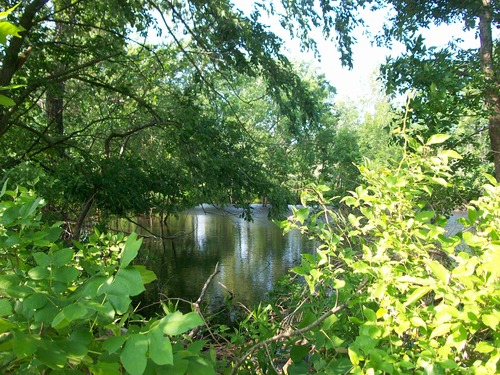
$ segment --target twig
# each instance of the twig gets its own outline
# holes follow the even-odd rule
[[[206,322],[205,319],[204,319],[200,309],[200,304],[204,296],[209,285],[213,279],[219,272],[219,262],[217,262],[214,271],[209,277],[206,281],[198,298],[192,305],[195,312],[200,315],[204,321],[206,326]],[[192,338],[199,332],[200,328],[200,326],[199,326],[192,329],[189,334],[189,337]]]
[[[304,334],[319,325],[329,317],[334,314],[346,308],[351,300],[362,290],[367,283],[369,279],[365,279],[360,285],[356,293],[350,298],[342,304],[334,307],[325,313],[321,316],[314,322],[300,329],[294,331],[289,329],[282,333],[274,336],[263,341],[259,342],[254,345],[241,357],[237,361],[231,371],[230,375],[236,374],[238,368],[242,365],[246,358],[256,350],[272,342],[280,340],[284,338],[288,338]]]
[[[234,299],[235,296],[233,291],[232,291],[226,286],[222,283],[220,282],[217,283],[230,294],[230,298],[231,300]]]

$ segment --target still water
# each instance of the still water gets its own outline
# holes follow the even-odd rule
[[[149,238],[145,238],[137,261],[155,272],[159,280],[146,293],[146,304],[158,301],[160,297],[179,298],[196,301],[208,277],[212,274],[217,263],[219,263],[219,272],[208,287],[204,302],[214,309],[233,293],[235,301],[251,306],[264,299],[279,278],[291,268],[300,264],[300,253],[313,253],[314,244],[295,231],[283,235],[282,230],[268,218],[268,208],[258,205],[253,206],[253,222],[249,222],[240,217],[242,211],[232,207],[227,207],[223,210],[212,206],[204,205],[190,210],[168,220],[168,224],[162,235],[175,237],[174,241]],[[141,219],[139,223],[153,233],[161,234],[159,219]],[[125,225],[122,222],[121,229],[127,231],[134,230],[140,234],[151,235],[144,230],[131,224]]]

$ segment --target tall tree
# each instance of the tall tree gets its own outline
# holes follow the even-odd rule
[[[479,45],[477,49],[461,55],[463,65],[471,62],[465,58],[472,56],[481,68],[482,74],[480,88],[482,100],[488,111],[488,128],[496,178],[500,181],[500,80],[498,70],[498,53],[494,51],[496,44],[492,37],[492,29],[500,27],[500,2],[490,0],[384,0],[328,1],[283,1],[282,24],[289,29],[292,34],[297,34],[297,29],[306,47],[314,47],[314,42],[310,37],[311,25],[322,26],[325,34],[334,37],[337,42],[343,64],[352,67],[352,45],[356,42],[351,33],[358,26],[365,24],[360,12],[361,8],[376,11],[387,11],[388,19],[381,34],[375,38],[378,43],[390,45],[394,41],[402,42],[410,50],[421,47],[419,29],[428,27],[432,24],[440,25],[461,22],[465,30],[476,30],[479,37]],[[454,80],[465,80],[457,71]],[[267,11],[276,13],[276,7],[269,7]],[[256,11],[260,11],[263,7],[259,4]],[[450,35],[450,43],[454,37]]]
[[[73,1],[62,0],[50,1],[31,0],[21,4],[16,12],[24,31],[21,38],[10,39],[4,49],[0,50],[0,86],[16,83],[24,85],[12,95],[16,105],[0,110],[0,166],[5,172],[26,162],[43,168],[48,196],[53,195],[65,211],[75,210],[78,228],[94,204],[114,213],[140,212],[161,202],[171,209],[210,200],[220,200],[225,195],[242,202],[261,192],[265,176],[256,164],[256,155],[244,123],[245,110],[236,109],[234,83],[242,76],[263,81],[267,97],[275,103],[291,128],[317,121],[318,105],[309,89],[280,50],[280,40],[255,19],[245,17],[226,0],[203,2],[155,1],[151,0]],[[153,45],[136,41],[155,30],[162,34],[163,44]],[[227,82],[223,89],[219,82]]]

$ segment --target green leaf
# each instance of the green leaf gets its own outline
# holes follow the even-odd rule
[[[127,338],[127,336],[112,336],[105,340],[102,346],[102,348],[110,353],[114,353],[122,347]]]
[[[98,362],[94,365],[88,366],[91,370],[92,375],[122,375],[121,367],[119,363],[99,362]]]
[[[308,271],[307,273],[302,267],[295,267],[291,269],[291,271],[299,275],[304,276],[308,275]]]
[[[146,369],[147,361],[146,353],[147,353],[149,344],[146,335],[139,334],[131,335],[125,343],[124,347],[120,355],[120,359],[126,371],[132,375],[142,375]]]
[[[293,345],[291,349],[290,354],[291,359],[295,362],[301,362],[309,353],[311,349],[310,346],[306,345]]]
[[[23,313],[27,316],[29,316],[33,313],[46,305],[48,301],[49,300],[47,295],[42,293],[35,293],[25,298],[22,303],[22,309]]]
[[[12,306],[9,300],[3,298],[1,299],[0,300],[0,316],[7,316],[12,314]]]
[[[65,311],[60,311],[54,318],[51,323],[51,326],[56,329],[59,330],[60,330],[68,326],[70,323],[66,318],[64,312]]]
[[[0,198],[1,196],[2,198],[5,193],[7,189],[7,185],[9,181],[8,177],[4,182],[2,188],[0,192]]]
[[[198,355],[201,351],[207,342],[207,340],[198,340],[189,344],[187,348],[188,351],[196,355]]]
[[[33,254],[33,257],[38,265],[42,267],[48,267],[51,263],[51,257],[45,253],[41,252],[38,252]]]
[[[358,365],[360,361],[358,356],[357,353],[350,348],[348,348],[348,355],[350,360],[352,364],[356,366]]]
[[[434,134],[436,135],[432,135],[427,141],[425,145],[428,146],[435,144],[440,144],[444,142],[450,138],[452,136],[448,134]]]
[[[490,174],[486,173],[483,172],[482,174],[490,183],[491,184],[494,186],[498,183],[495,177]]]
[[[428,179],[434,183],[435,183],[444,187],[448,187],[453,186],[447,182],[444,178],[438,177],[431,177]]]
[[[19,277],[17,275],[11,274],[0,274],[0,289],[10,289],[10,288],[18,286],[21,281]]]
[[[164,337],[163,333],[158,325],[150,331],[147,336],[149,341],[149,356],[152,360],[154,362],[159,365],[164,365],[173,364],[173,353],[171,343],[168,337]]]
[[[160,325],[164,334],[173,336],[178,335],[198,326],[203,325],[203,321],[199,315],[193,312],[183,315],[180,311],[176,311],[173,313],[169,314],[160,320]]]
[[[7,106],[14,106],[15,104],[15,102],[11,99],[4,95],[0,94],[0,105]],[[2,43],[1,39],[3,38],[0,38],[0,43]]]
[[[2,318],[0,318],[0,333],[11,331],[12,329],[17,327],[17,325],[6,319]]]
[[[132,260],[134,260],[137,255],[142,243],[142,238],[137,241],[137,233],[131,233],[127,239],[127,240],[120,255],[120,268],[124,268],[128,266]]]
[[[322,325],[322,329],[324,330],[328,330],[333,324],[339,320],[336,315],[333,314],[331,315],[323,321]]]
[[[67,360],[66,353],[57,345],[47,340],[44,340],[44,346],[38,348],[36,355],[37,359],[49,367],[55,370],[59,369],[63,369],[67,364]]]
[[[127,290],[126,294],[133,296],[139,295],[141,293],[145,290],[141,275],[138,269],[131,267],[125,268],[120,268],[117,273],[113,282],[108,289],[108,293],[115,294],[121,294],[123,290],[123,286]]]
[[[489,353],[495,350],[495,346],[490,343],[486,342],[482,341],[484,342],[479,342],[476,346],[474,350],[477,352],[482,353]]]
[[[157,276],[156,275],[153,271],[149,270],[144,266],[140,265],[134,265],[132,267],[138,270],[141,276],[143,284],[147,284],[156,280],[157,280]]]
[[[12,13],[21,3],[22,2],[18,2],[17,4],[5,11],[1,12],[0,13],[0,19],[4,19],[8,17],[10,13]]]
[[[145,290],[139,270],[131,266],[126,268],[120,268],[114,277],[108,278],[105,283],[101,284],[98,289],[97,294],[107,293],[108,295],[123,296],[134,296],[140,294]]]
[[[484,324],[494,330],[496,330],[499,323],[499,319],[496,316],[488,314],[486,314],[481,317],[481,318]]]
[[[432,272],[437,278],[438,279],[445,284],[448,284],[450,276],[450,274],[448,270],[438,262],[433,260],[426,260],[425,262]]]
[[[4,225],[8,225],[13,223],[18,219],[19,215],[20,208],[16,206],[10,206],[12,207],[8,207],[5,211],[3,211],[2,221]]]
[[[445,158],[458,159],[462,159],[462,156],[457,152],[453,150],[445,150],[441,152],[440,151],[439,156]]]
[[[435,211],[423,211],[416,214],[415,219],[417,221],[423,223],[429,222],[435,215]]]
[[[189,358],[189,364],[187,372],[187,374],[192,375],[215,375],[215,371],[213,367],[208,361],[201,357],[191,357],[193,358]]]
[[[14,339],[12,342],[12,347],[15,354],[18,358],[26,358],[32,356],[37,350],[38,345],[39,341],[35,340],[31,335],[27,335],[22,332],[16,331],[14,334]]]
[[[52,265],[60,267],[68,264],[72,261],[74,253],[73,249],[67,248],[55,252],[52,258]]]
[[[377,317],[375,312],[372,310],[368,308],[364,307],[363,310],[363,312],[365,316],[368,321],[373,321],[373,322],[377,321]]]
[[[70,322],[80,319],[86,316],[88,311],[86,307],[80,303],[75,303],[77,304],[71,304],[67,306],[63,309],[64,315]]]
[[[29,209],[27,208],[28,206],[27,205],[23,206],[20,210],[20,214],[23,219],[27,218],[32,215],[32,214],[40,204],[43,200],[43,199],[39,197],[34,200]]]
[[[131,302],[131,299],[126,295],[119,295],[109,294],[108,293],[107,298],[113,307],[117,314],[125,314],[128,310],[130,306]]]
[[[439,363],[443,368],[448,369],[455,369],[459,368],[458,364],[454,360],[450,359],[447,359]]]
[[[424,320],[421,318],[417,316],[416,317],[412,317],[410,320],[412,324],[416,327],[421,327],[426,328],[426,324]]]
[[[432,290],[429,286],[424,286],[418,288],[414,290],[410,296],[409,296],[407,301],[402,305],[406,307],[410,305],[415,302],[419,300],[428,293]]]
[[[431,334],[429,338],[431,339],[435,337],[438,337],[446,335],[450,330],[451,328],[451,324],[447,323],[445,324],[441,324],[434,329]]]
[[[42,280],[46,279],[50,276],[50,272],[47,268],[38,266],[37,267],[31,268],[28,272],[29,277],[34,280]]]
[[[55,268],[53,272],[54,280],[59,281],[65,283],[70,283],[76,280],[80,274],[79,270],[75,268],[67,266],[68,267],[65,267]]]
[[[310,212],[311,211],[307,208],[302,208],[300,209],[295,211],[294,214],[298,222],[299,221],[302,225],[308,217]]]

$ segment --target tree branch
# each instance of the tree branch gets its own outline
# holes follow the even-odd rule
[[[288,338],[301,335],[320,325],[324,321],[329,317],[334,314],[346,308],[351,300],[365,287],[368,282],[368,279],[365,279],[359,286],[356,292],[353,296],[343,303],[343,304],[336,306],[325,313],[321,316],[314,322],[302,328],[297,330],[293,330],[289,329],[282,333],[274,336],[263,341],[257,343],[250,348],[243,356],[239,358],[231,371],[230,375],[236,374],[238,368],[242,365],[246,358],[256,350],[273,342],[280,340],[284,338]]]
[[[202,300],[203,299],[207,289],[213,279],[219,272],[218,265],[219,267],[219,262],[217,262],[214,271],[209,277],[206,281],[198,298],[192,305],[195,312],[205,321],[201,312],[200,307],[199,307]],[[190,338],[194,338],[199,331],[201,326],[197,326],[190,331],[189,336]],[[206,321],[205,324],[206,326]]]
[[[110,147],[111,141],[115,138],[124,138],[134,134],[140,131],[157,125],[157,120],[153,120],[148,123],[144,125],[140,126],[138,126],[134,128],[122,133],[112,132],[105,140],[104,146],[105,150],[105,153],[106,157],[110,157]]]

